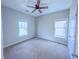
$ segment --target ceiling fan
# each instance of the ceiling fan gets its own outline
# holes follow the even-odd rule
[[[37,0],[37,3],[33,6],[29,6],[29,5],[26,7],[34,8],[34,11],[33,9],[32,13],[36,11],[38,8],[38,10],[41,14],[43,12],[39,9],[47,9],[49,7],[47,6],[41,7],[40,4],[40,0]]]

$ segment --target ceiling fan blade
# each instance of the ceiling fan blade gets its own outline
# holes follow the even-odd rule
[[[36,9],[35,9],[31,12],[33,13]]]
[[[31,6],[27,6],[27,7],[34,8],[36,7]]]
[[[39,9],[47,9],[49,7],[47,6],[43,7],[39,7]]]
[[[40,3],[40,0],[37,0],[37,4],[39,7]]]
[[[39,9],[38,9],[41,14],[43,12]]]

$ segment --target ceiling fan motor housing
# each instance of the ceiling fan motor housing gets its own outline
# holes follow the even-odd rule
[[[39,9],[39,7],[36,3],[35,8],[38,9]]]

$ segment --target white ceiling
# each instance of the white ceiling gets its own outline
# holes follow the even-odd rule
[[[30,12],[34,9],[32,8],[27,7],[27,5],[31,5],[34,6],[34,5],[36,1],[37,0],[2,0],[1,3],[2,1],[2,5],[3,5],[10,8],[20,11],[24,13],[29,14],[35,16],[37,16],[50,13],[53,12],[60,11],[61,10],[68,9],[70,6],[73,0],[41,0],[41,5],[44,6],[48,6],[48,9],[42,9],[43,13],[39,13],[38,10],[33,13]]]

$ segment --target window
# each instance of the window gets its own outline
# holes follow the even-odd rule
[[[67,38],[66,37],[67,26],[66,21],[56,21],[55,24],[55,37],[63,38]]]
[[[19,36],[27,35],[28,34],[27,31],[27,22],[25,22],[19,21]]]

